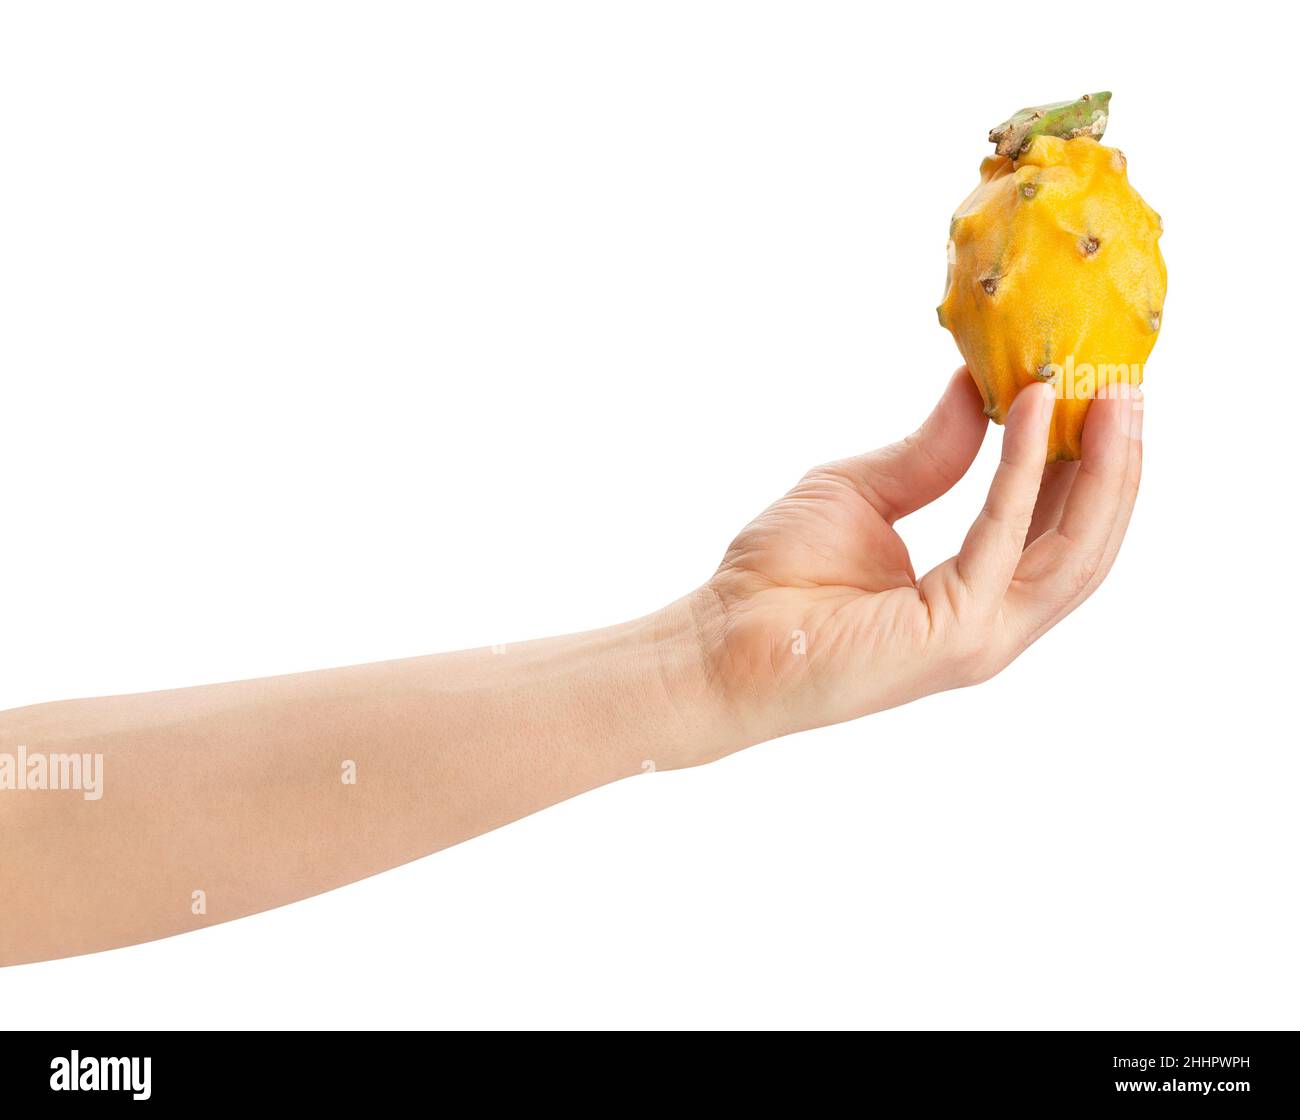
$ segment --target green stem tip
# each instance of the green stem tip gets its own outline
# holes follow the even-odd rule
[[[1100,141],[1108,121],[1108,110],[1111,93],[1107,92],[1086,93],[1076,100],[1050,104],[1022,109],[1007,120],[990,131],[989,140],[996,145],[997,154],[1011,158],[1019,157],[1036,135],[1049,135],[1067,139],[1088,136]]]

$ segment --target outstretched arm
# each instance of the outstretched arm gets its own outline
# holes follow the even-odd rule
[[[678,603],[649,618],[595,632],[519,644],[283,677],[131,696],[54,703],[0,714],[0,753],[32,760],[82,756],[101,789],[0,789],[0,965],[71,955],[162,937],[281,905],[413,860],[620,777],[689,764],[697,751],[719,752],[740,746],[705,689],[689,603]]]
[[[868,713],[989,677],[1090,594],[1110,568],[1124,534],[1141,470],[1141,398],[1096,401],[1089,412],[1082,464],[1054,464],[1044,475],[1049,389],[1031,385],[1012,407],[989,497],[956,556],[918,580],[894,522],[945,493],[969,469],[987,426],[969,376],[959,370],[933,414],[914,435],[891,448],[817,468],[741,533],[706,586],[650,617],[600,631],[542,641],[293,676],[134,696],[55,703],[0,714],[0,965],[90,952],[174,934],[290,902],[412,860],[623,776],[702,763],[758,741]],[[99,790],[35,788],[70,774],[74,756],[103,783]]]

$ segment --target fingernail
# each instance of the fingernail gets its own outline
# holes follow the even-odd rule
[[[1041,408],[1044,422],[1049,421],[1053,413],[1056,401],[1056,388],[1055,383],[1050,381],[1045,383],[1045,388],[1041,390],[1042,396]]]

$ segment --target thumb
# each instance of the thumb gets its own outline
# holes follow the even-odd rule
[[[932,502],[950,489],[967,472],[982,443],[988,422],[979,392],[965,365],[955,372],[940,400],[922,426],[901,442],[834,464],[856,486],[886,521],[891,523]]]

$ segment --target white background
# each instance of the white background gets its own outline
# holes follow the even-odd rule
[[[735,530],[815,463],[895,440],[922,418],[959,359],[936,319],[949,215],[974,183],[988,128],[1022,105],[1113,88],[1111,143],[1127,151],[1131,180],[1163,217],[1170,285],[1163,332],[1147,370],[1147,477],[1127,545],[1101,592],[996,680],[855,723],[765,745],[704,769],[628,779],[407,867],[290,907],[164,942],[0,973],[0,1027],[15,1028],[274,1027],[1299,1028],[1295,696],[1295,154],[1288,36],[1263,6],[1235,3],[1230,19],[1130,3],[1017,14],[981,5],[658,4],[11,4],[0,20],[0,707],[288,672],[582,630],[646,613],[704,581]],[[993,431],[967,481],[902,527],[920,571],[954,551],[981,502],[999,447]]]

